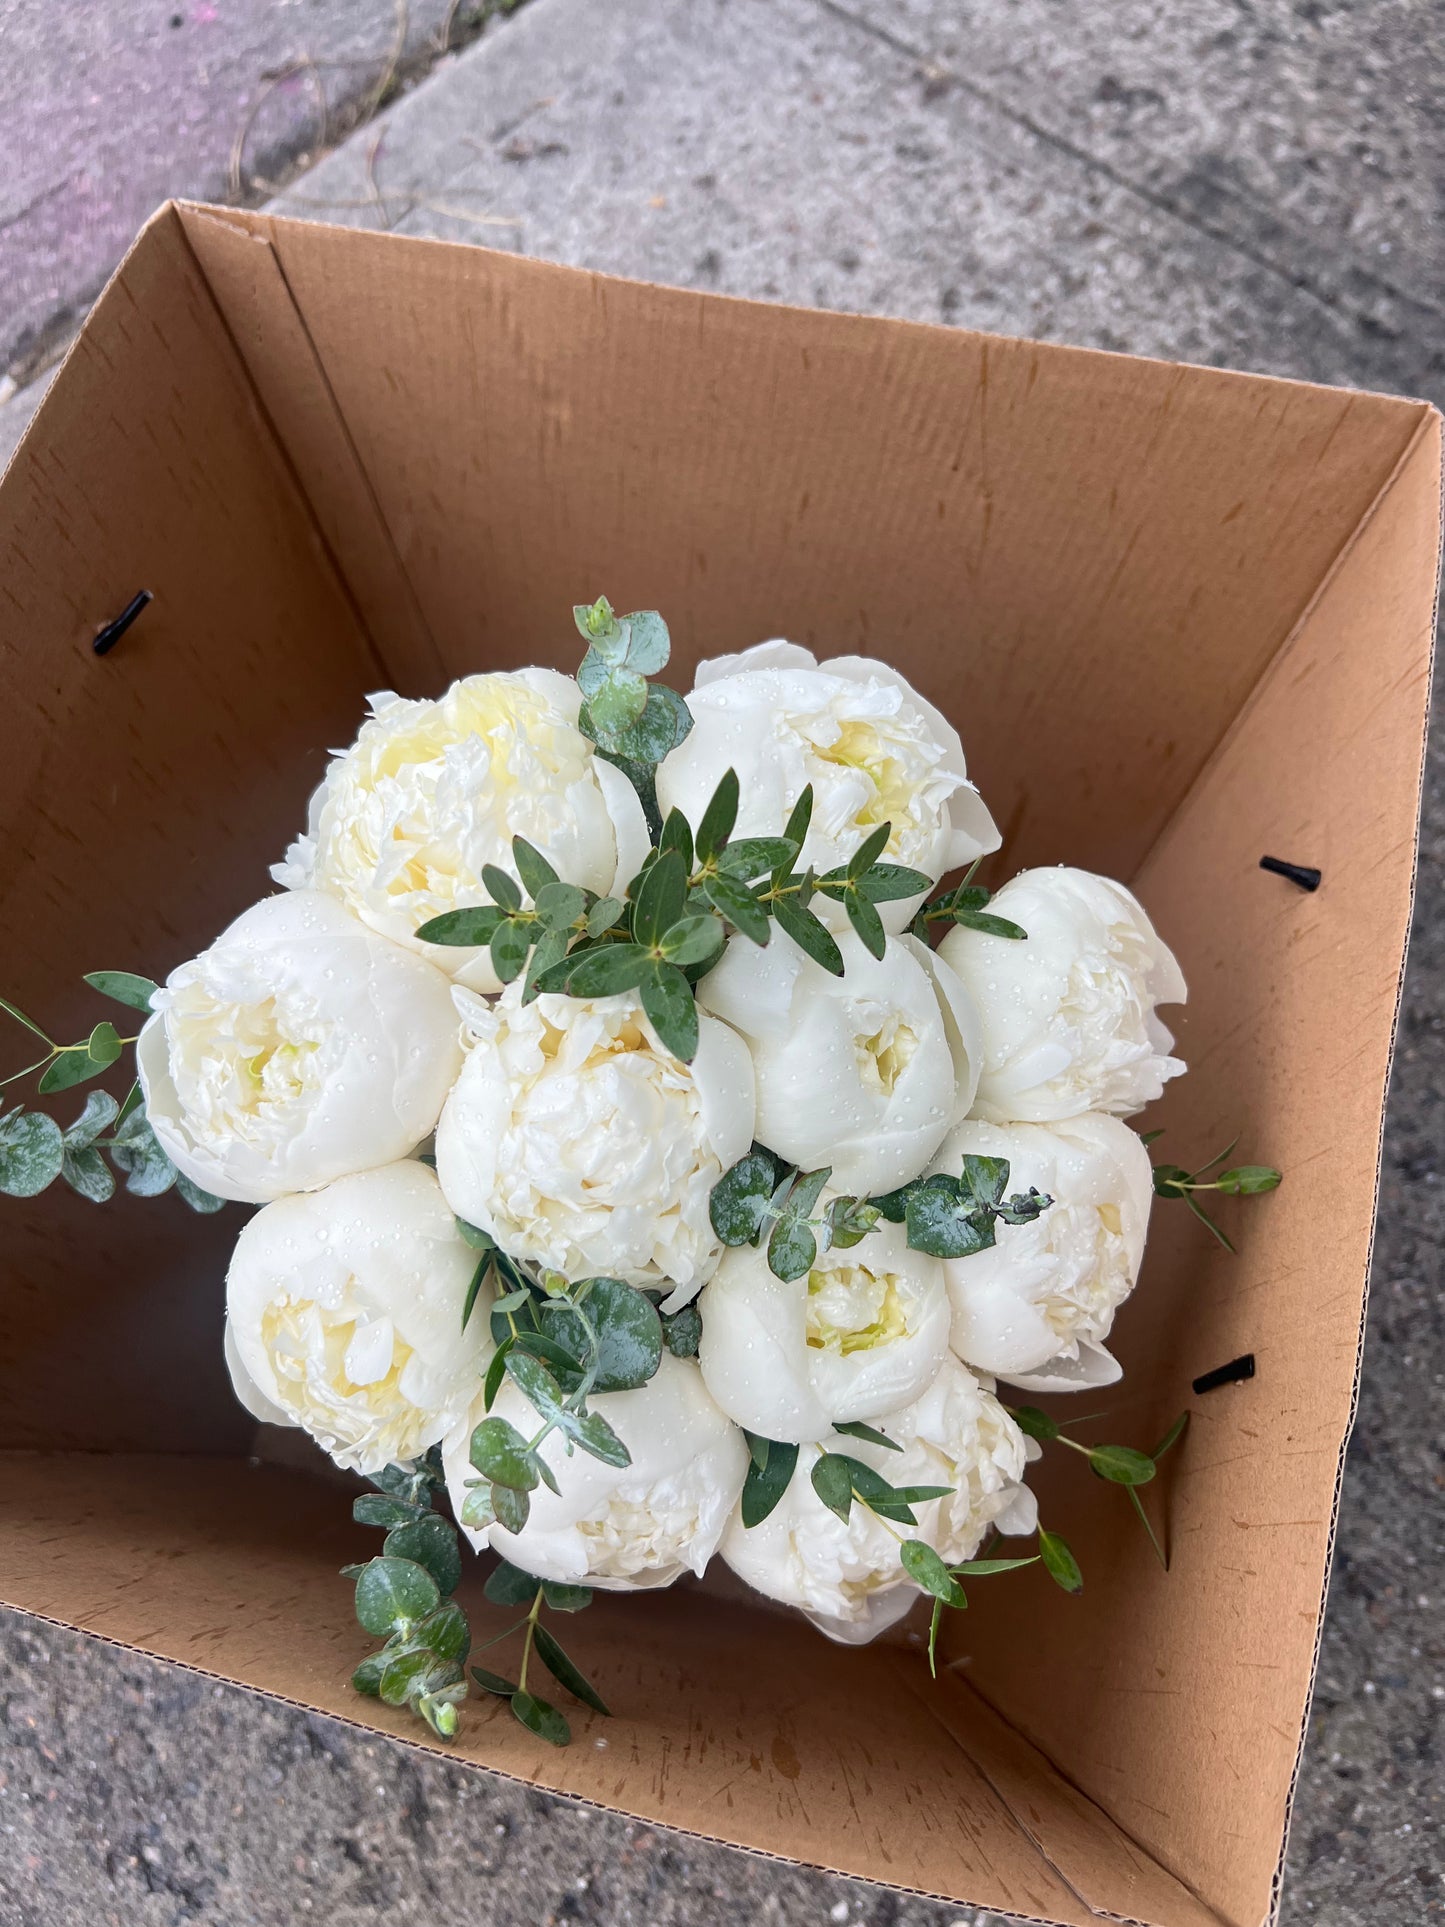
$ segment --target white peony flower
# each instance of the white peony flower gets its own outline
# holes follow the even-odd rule
[[[412,946],[475,990],[500,989],[486,950],[416,944],[414,931],[437,914],[491,900],[480,877],[489,863],[516,877],[511,839],[519,834],[546,856],[563,880],[606,895],[636,874],[650,845],[645,819],[634,788],[616,768],[600,759],[576,726],[581,694],[572,678],[532,667],[515,673],[479,674],[459,680],[438,701],[408,701],[388,692],[370,697],[372,713],[351,749],[338,753],[311,804],[308,829],[272,873],[284,887],[324,889],[380,933]]]
[[[496,1524],[480,1532],[464,1528],[477,1550],[489,1544],[513,1565],[540,1578],[615,1590],[665,1587],[689,1571],[700,1576],[717,1547],[745,1479],[750,1454],[742,1435],[711,1401],[695,1365],[664,1352],[656,1375],[639,1389],[593,1396],[588,1407],[603,1415],[632,1454],[629,1467],[610,1467],[577,1447],[569,1453],[562,1433],[554,1429],[538,1448],[557,1479],[560,1497],[540,1484],[530,1495],[530,1515],[522,1533],[513,1534]],[[444,1443],[444,1463],[452,1505],[460,1518],[469,1480],[478,1478],[469,1462],[470,1433],[485,1414],[479,1401]],[[496,1397],[492,1413],[509,1421],[525,1438],[535,1437],[542,1421],[518,1388],[507,1379]]]
[[[1022,872],[993,896],[989,912],[1014,921],[1028,933],[1026,941],[990,936],[958,925],[949,931],[938,950],[971,992],[983,1022],[984,1062],[975,1103],[975,1115],[997,1121],[1047,1122],[1097,1110],[1129,1116],[1159,1096],[1166,1080],[1183,1072],[1185,1064],[1170,1055],[1174,1038],[1154,1012],[1156,1004],[1185,1002],[1188,990],[1173,954],[1157,935],[1141,905],[1123,885],[1085,871],[1062,866]]]
[[[908,1404],[923,1393],[948,1357],[949,1311],[942,1262],[908,1248],[903,1226],[882,1222],[855,1246],[821,1253],[810,1273],[790,1282],[779,1280],[769,1269],[765,1248],[741,1247],[727,1251],[701,1302],[703,1328],[699,1360],[708,1390],[730,1418],[754,1434],[774,1440],[800,1442],[819,1439],[837,1422],[870,1419]],[[814,1215],[820,1216],[834,1193],[825,1190]]]
[[[238,918],[201,956],[172,971],[137,1044],[137,1066],[151,1128],[177,1167],[201,1187],[223,1198],[260,1203],[403,1157],[432,1131],[460,1062],[459,1028],[448,979],[424,960],[364,927],[333,899],[311,890],[264,899]]]
[[[874,959],[851,928],[837,934],[846,974],[834,977],[775,926],[765,948],[737,936],[698,987],[698,1003],[742,1032],[752,1053],[757,1089],[756,1138],[804,1170],[831,1166],[833,1184],[842,1191],[874,1194],[892,1190],[922,1173],[949,1127],[970,1110],[981,1062],[979,1020],[968,995],[946,964],[913,937],[890,938],[883,959]]]
[[[949,1135],[932,1169],[958,1175],[966,1153],[1008,1159],[1010,1192],[1034,1186],[1055,1200],[1033,1223],[999,1227],[995,1247],[943,1264],[952,1306],[952,1349],[970,1366],[1032,1391],[1060,1391],[1112,1383],[1121,1370],[1104,1345],[1118,1308],[1133,1288],[1142,1259],[1153,1192],[1151,1163],[1139,1136],[1124,1122],[1106,1113],[1091,1113],[1052,1125],[965,1123]]]
[[[592,1000],[545,994],[523,1006],[519,979],[494,1004],[456,990],[471,1048],[437,1127],[436,1156],[442,1188],[457,1215],[491,1233],[510,1254],[577,1279],[605,1274],[639,1286],[671,1286],[667,1310],[687,1303],[715,1269],[722,1248],[709,1220],[709,1192],[721,1173],[748,1150],[754,1130],[753,1074],[746,1046],[726,1025],[700,1013],[698,1050],[687,1065],[661,1045],[635,996],[622,995]]]
[[[368,1475],[393,1462],[413,1459],[441,1439],[470,1407],[492,1350],[485,1304],[477,1308],[463,1331],[461,1315],[478,1256],[462,1240],[432,1171],[418,1162],[402,1161],[340,1179],[322,1190],[280,1199],[257,1213],[241,1231],[228,1271],[226,1353],[237,1395],[257,1417],[303,1427],[340,1466]]]
[[[778,834],[803,790],[811,784],[815,804],[801,862],[823,872],[844,862],[879,823],[892,823],[886,858],[936,878],[999,847],[1000,835],[967,774],[960,737],[947,719],[885,662],[859,657],[835,657],[820,666],[809,650],[775,641],[700,665],[688,701],[695,727],[657,770],[658,799],[664,812],[676,806],[695,827],[721,777],[732,766],[741,780],[737,838]],[[878,906],[887,929],[904,929],[921,897]],[[837,923],[839,908],[819,898],[817,910]]]
[[[1037,1510],[1032,1494],[1022,1482],[1030,1454],[1027,1441],[992,1393],[961,1365],[949,1360],[917,1401],[876,1421],[877,1428],[902,1447],[901,1453],[835,1433],[802,1448],[790,1484],[772,1513],[761,1524],[746,1528],[736,1512],[721,1545],[722,1557],[735,1573],[766,1596],[801,1609],[820,1629],[844,1643],[863,1643],[903,1616],[920,1596],[900,1565],[898,1534],[924,1540],[951,1566],[973,1557],[991,1526],[1010,1534],[1028,1534],[1036,1529]],[[855,1501],[846,1524],[819,1500],[811,1484],[811,1471],[823,1451],[845,1453],[875,1468],[892,1486],[949,1485],[953,1495],[914,1506],[917,1527],[891,1527]]]

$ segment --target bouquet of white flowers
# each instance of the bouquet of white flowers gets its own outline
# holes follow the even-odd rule
[[[604,599],[574,612],[588,649],[575,680],[541,668],[466,677],[435,702],[377,695],[354,745],[336,756],[268,896],[159,986],[130,972],[92,972],[94,989],[149,1014],[135,1039],[106,1022],[68,1046],[7,1005],[44,1042],[43,1095],[101,1076],[134,1044],[138,1081],[123,1104],[97,1090],[67,1129],[41,1109],[0,1117],[0,1189],[23,1198],[61,1177],[88,1199],[175,1189],[197,1210],[252,1204],[228,1270],[225,1352],[238,1398],[262,1422],[306,1429],[338,1465],[373,1482],[354,1517],[387,1532],[382,1554],[350,1570],[361,1625],[385,1641],[354,1682],[449,1736],[469,1687],[458,1534],[499,1556],[485,1593],[521,1611],[516,1679],[474,1665],[469,1676],[545,1740],[566,1741],[566,1718],[534,1690],[538,1662],[589,1707],[607,1710],[540,1614],[579,1610],[595,1590],[664,1587],[720,1558],[749,1585],[847,1643],[871,1639],[927,1597],[934,1618],[967,1602],[963,1583],[1040,1561],[1066,1592],[1083,1584],[1071,1547],[1040,1523],[1027,1468],[1052,1440],[1125,1489],[1154,1538],[1139,1494],[1179,1427],[1150,1452],[1071,1439],[1058,1419],[998,1389],[1063,1393],[1120,1377],[1107,1340],[1139,1272],[1153,1198],[1183,1199],[1220,1239],[1199,1194],[1263,1192],[1280,1180],[1267,1166],[1155,1167],[1126,1119],[1184,1070],[1157,1010],[1187,995],[1176,960],[1126,888],[1073,868],[1030,870],[990,896],[973,871],[1001,842],[952,725],[885,663],[772,643],[702,664],[687,699],[651,679],[668,662],[668,631],[653,611],[618,618]],[[1035,1550],[1000,1558],[997,1538],[1033,1539]]]

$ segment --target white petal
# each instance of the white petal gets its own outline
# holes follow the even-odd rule
[[[757,669],[814,669],[818,666],[815,656],[805,648],[781,639],[756,644],[738,653],[704,660],[698,664],[694,678],[693,689],[699,689],[722,678]]]

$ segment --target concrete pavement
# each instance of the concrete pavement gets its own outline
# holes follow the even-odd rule
[[[1438,6],[1206,0],[1187,10],[1123,0],[1064,10],[1053,0],[875,0],[865,10],[817,0],[536,0],[295,185],[279,205],[296,213],[494,244],[689,286],[934,320],[1445,398],[1445,251],[1438,231],[1444,19]],[[359,1738],[343,1729],[14,1618],[6,1650],[0,1914],[47,1926],[192,1920],[274,1927],[313,1912],[344,1927],[384,1917],[442,1927],[473,1921],[852,1922],[938,1927],[962,1914],[637,1828]],[[1439,1254],[1445,1223],[1439,1160],[1445,1136],[1444,786],[1437,754],[1428,781],[1418,926],[1392,1101],[1369,1349],[1282,1918],[1345,1927],[1444,1918],[1439,1750],[1445,1695],[1445,1536],[1441,1522],[1445,1381]]]

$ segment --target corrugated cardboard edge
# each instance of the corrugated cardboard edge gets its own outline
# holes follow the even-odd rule
[[[1430,403],[1421,402],[1421,419],[1389,475],[1345,542],[1288,634],[1195,777],[1190,795],[1204,783],[1275,679],[1288,671],[1292,648],[1429,436],[1442,437],[1437,470],[1441,541],[1437,542],[1430,649],[1426,666],[1426,689],[1432,686],[1445,551],[1445,416]],[[1274,1927],[1279,1915],[1295,1798],[1300,1778],[1323,1639],[1324,1625],[1349,1444],[1358,1410],[1377,1219],[1372,1218],[1357,1331],[1349,1408],[1338,1452],[1331,1497],[1327,1549],[1310,1667],[1293,1766],[1285,1796],[1283,1829],[1266,1911],[1260,1918],[1260,1927]],[[1074,1787],[1070,1777],[1038,1742],[1022,1735],[976,1684],[969,1682],[972,1693],[1013,1736],[1036,1753],[1060,1785]],[[1416,783],[1415,856],[1407,897],[1412,919],[1418,887],[1419,814],[1429,756],[1429,712],[1427,708]],[[1180,1874],[1139,1844],[1115,1816],[1100,1808],[1110,1825],[1189,1894],[1196,1892]],[[1397,975],[1390,1030],[1390,1060],[1395,1054],[1408,960],[1408,940]],[[1386,1115],[1383,1111],[1376,1145],[1374,1190],[1377,1200],[1382,1173]],[[1139,865],[1143,869],[1172,826],[1173,815]],[[1094,1804],[1090,1796],[1075,1788],[1080,1798]]]
[[[1295,1760],[1286,1796],[1284,1829],[1263,1927],[1275,1927],[1281,1908],[1286,1861],[1320,1661],[1349,1445],[1358,1413],[1378,1217],[1378,1203],[1388,1108],[1388,1098],[1377,1143],[1375,1177],[1376,1211],[1371,1223],[1349,1411],[1338,1455],[1332,1498],[1323,1589],[1319,1603],[1315,1639]],[[1445,542],[1445,418],[1432,404],[1424,404],[1426,412],[1394,471],[1347,544],[1249,702],[1254,703],[1265,681],[1280,670],[1281,659],[1402,473],[1428,435],[1439,434],[1440,541],[1437,552],[1426,688],[1433,692]],[[1427,706],[1419,766],[1414,843],[1415,859],[1408,894],[1411,927],[1418,891],[1419,825],[1429,758],[1431,706]],[[1390,1031],[1390,1063],[1394,1063],[1409,955],[1408,936],[1398,978]]]
[[[431,1762],[444,1761],[468,1771],[483,1771],[511,1784],[544,1792],[548,1798],[601,1811],[635,1823],[638,1817],[629,1809],[599,1798],[554,1787],[501,1766],[451,1757],[440,1742],[429,1742],[366,1720],[316,1707],[289,1694],[255,1688],[189,1660],[157,1655],[142,1646],[79,1626],[63,1618],[27,1607],[17,1608],[40,1623],[90,1639],[155,1664],[174,1667],[262,1701],[285,1705],[300,1713],[330,1720],[367,1739],[388,1741]],[[754,1846],[744,1846],[719,1834],[649,1819],[645,1824],[662,1828],[684,1839],[695,1840],[786,1866],[795,1866],[861,1884],[882,1884],[887,1890],[951,1906],[993,1906],[898,1882],[870,1883],[866,1876],[843,1871],[803,1855],[783,1854]],[[1150,1927],[1136,1918],[1093,1909],[1039,1844],[1032,1830],[1024,1823],[992,1777],[978,1770],[1042,1863],[1068,1888],[1091,1918],[1121,1922],[1123,1927]],[[1006,1918],[1034,1927],[1060,1927],[1056,1917],[1010,1912]],[[1221,1918],[1206,1910],[1180,1927],[1203,1927]]]

